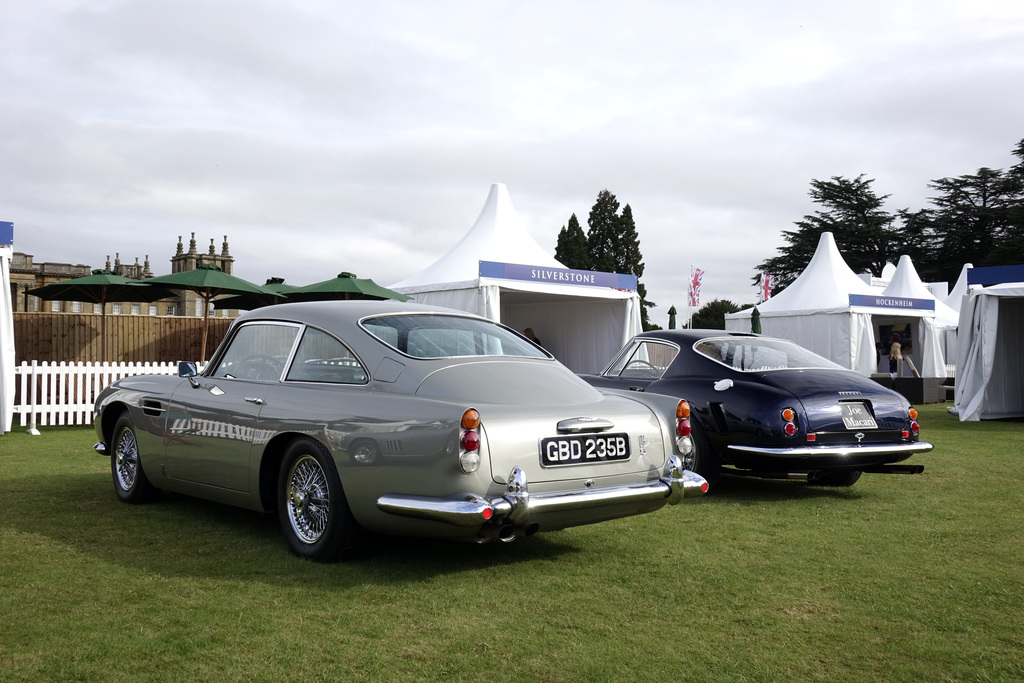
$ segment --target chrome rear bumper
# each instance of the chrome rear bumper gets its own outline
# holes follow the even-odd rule
[[[636,514],[652,511],[666,505],[677,505],[683,498],[703,495],[708,489],[706,480],[691,471],[683,470],[681,460],[673,455],[666,464],[665,473],[657,480],[638,484],[530,494],[525,471],[517,467],[512,470],[504,495],[489,497],[470,495],[458,498],[386,494],[378,498],[377,505],[380,510],[392,514],[436,521],[467,528],[488,525],[509,525],[514,529],[526,530],[541,517],[618,505],[636,505]]]
[[[908,456],[933,450],[933,444],[926,442],[914,442],[903,444],[872,445],[814,446],[800,446],[785,448],[762,447],[745,445],[728,445],[728,450],[746,453],[751,453],[771,457],[795,458],[825,456],[861,456],[899,454]]]

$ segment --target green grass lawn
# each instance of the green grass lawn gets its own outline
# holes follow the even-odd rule
[[[93,453],[91,429],[49,428],[36,438],[19,431],[0,437],[0,680],[235,680],[706,681],[1024,680],[1024,422],[959,423],[937,404],[921,409],[922,436],[937,448],[910,461],[927,465],[923,476],[866,475],[851,489],[825,489],[799,483],[726,478],[715,495],[647,515],[500,544],[478,546],[409,539],[373,539],[364,559],[334,566],[302,562],[287,551],[275,518],[173,495],[141,508],[118,503],[110,483],[109,460]]]

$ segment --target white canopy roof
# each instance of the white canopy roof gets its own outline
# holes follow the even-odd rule
[[[806,268],[786,289],[756,308],[762,316],[798,312],[804,314],[849,309],[849,294],[874,294],[879,293],[852,271],[841,256],[831,232],[822,232],[814,255]],[[726,317],[749,317],[752,309],[747,309]]]
[[[968,282],[968,272],[974,265],[970,263],[966,263],[962,268],[959,276],[955,284],[945,300],[945,303],[952,309],[958,312],[960,311],[963,300],[969,289]]]
[[[920,278],[909,256],[902,255],[889,284],[882,293],[884,296],[914,298],[935,301],[935,322],[938,327],[955,328],[959,321],[959,314],[951,308],[943,301],[937,299]]]
[[[389,286],[389,288],[408,293],[424,287],[434,288],[438,285],[476,280],[479,276],[479,261],[489,261],[561,268],[566,268],[539,245],[526,228],[514,207],[505,184],[495,183],[491,187],[483,208],[472,227],[454,247],[432,264],[417,274]]]

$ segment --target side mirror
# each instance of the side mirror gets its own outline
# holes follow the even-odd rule
[[[182,378],[188,378],[190,384],[193,388],[197,388],[200,384],[195,378],[198,374],[196,363],[181,361],[178,365],[178,376]]]

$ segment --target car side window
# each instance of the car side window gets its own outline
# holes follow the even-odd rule
[[[653,341],[640,341],[626,353],[621,355],[605,374],[630,379],[660,379],[664,374],[680,350],[674,345]]]
[[[249,323],[240,327],[235,333],[213,372],[211,376],[220,378],[271,381],[280,380],[298,332],[298,326],[267,323]]]
[[[354,384],[362,384],[368,382],[368,375],[360,362],[344,344],[334,337],[316,328],[307,328],[300,342],[286,380],[291,381]]]

